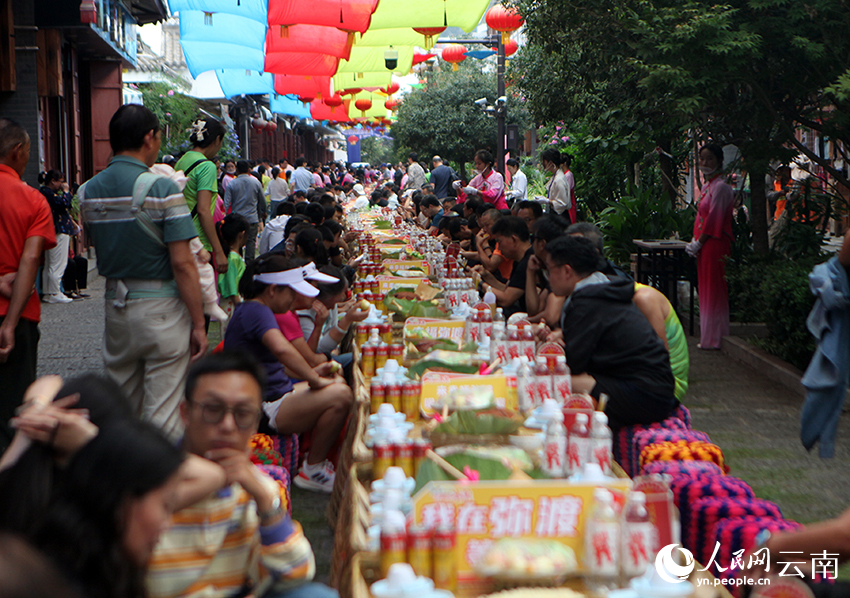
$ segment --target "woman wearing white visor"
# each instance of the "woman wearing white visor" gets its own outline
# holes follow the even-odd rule
[[[282,434],[299,434],[312,430],[312,444],[303,466],[293,482],[300,487],[330,493],[333,487],[334,472],[327,456],[346,421],[353,398],[352,392],[341,377],[333,375],[333,361],[312,368],[280,331],[274,315],[288,312],[300,296],[316,297],[320,291],[305,280],[305,276],[325,282],[332,277],[294,265],[284,256],[267,254],[248,265],[239,285],[239,290],[245,301],[236,307],[225,335],[224,349],[248,351],[263,364],[268,378],[264,396],[263,421],[274,432]],[[288,373],[304,382],[293,385]]]

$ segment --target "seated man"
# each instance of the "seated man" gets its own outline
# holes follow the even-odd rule
[[[663,342],[668,351],[676,386],[675,397],[680,400],[684,397],[688,389],[689,355],[685,333],[676,312],[664,294],[652,287],[636,283],[633,301],[644,315]],[[594,245],[601,260],[598,270],[611,278],[631,279],[627,274],[604,257],[604,246],[602,233],[594,224],[581,222],[572,225],[566,230],[569,235],[587,237]]]
[[[603,393],[609,397],[605,408],[613,429],[636,424],[646,424],[662,421],[680,405],[675,396],[675,383],[666,349],[647,320],[633,303],[634,283],[623,279],[612,280],[597,270],[600,258],[592,242],[582,237],[563,236],[547,244],[546,264],[553,293],[567,297],[561,317],[561,337],[564,343],[567,362],[572,372],[573,391],[590,393],[597,402]]]
[[[420,210],[430,221],[426,227],[430,235],[437,236],[439,233],[440,222],[444,214],[444,211],[440,202],[434,195],[424,195],[421,200],[420,205]]]
[[[496,304],[503,308],[506,317],[518,312],[527,313],[526,298],[526,272],[530,258],[535,254],[531,244],[528,228],[523,220],[514,216],[505,216],[498,219],[491,228],[492,235],[504,256],[514,263],[507,283],[502,283],[489,271],[480,266],[475,267],[481,275],[484,282],[484,291],[492,290],[496,297]]]
[[[186,384],[186,400],[181,404],[180,413],[185,429],[183,447],[188,453],[203,456],[221,466],[225,474],[225,486],[195,504],[178,511],[172,516],[171,527],[161,535],[150,562],[146,584],[150,598],[166,598],[201,595],[207,598],[226,598],[251,594],[257,597],[295,598],[299,597],[336,598],[336,592],[322,585],[307,583],[314,576],[315,564],[312,550],[298,523],[293,522],[281,500],[286,495],[274,480],[260,471],[249,459],[248,444],[260,421],[265,374],[259,364],[242,354],[225,352],[207,357],[191,367]]]

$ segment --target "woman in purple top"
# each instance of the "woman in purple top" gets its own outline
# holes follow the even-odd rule
[[[305,279],[334,283],[337,279],[308,268],[294,266],[286,257],[271,255],[256,260],[248,265],[239,285],[239,290],[245,301],[237,306],[227,328],[224,343],[224,349],[248,351],[262,363],[269,378],[263,410],[272,431],[281,434],[297,434],[313,431],[310,450],[300,471],[293,481],[299,487],[331,493],[334,481],[334,470],[327,457],[346,421],[354,395],[341,376],[334,375],[334,361],[312,368],[293,345],[285,339],[274,316],[297,308],[299,302],[316,296],[320,292]],[[303,382],[293,385],[287,374],[287,370]]]

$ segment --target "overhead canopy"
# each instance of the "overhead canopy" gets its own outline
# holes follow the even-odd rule
[[[387,119],[384,95],[371,96],[370,91],[391,85],[393,73],[403,76],[412,69],[416,45],[425,46],[428,38],[421,30],[457,27],[469,32],[478,26],[490,0],[417,0],[414,7],[409,0],[299,0],[170,0],[172,11],[180,13],[181,42],[190,72],[196,78],[205,71],[214,71],[222,92],[227,97],[243,94],[270,94],[279,114],[306,114],[324,120],[345,120],[334,116],[362,118],[361,111],[353,107],[358,98],[372,97],[372,107],[365,112],[368,118]],[[333,109],[320,102],[338,91],[350,88],[366,90],[355,97],[346,97],[350,104]],[[285,93],[313,99],[313,107],[298,109],[296,100],[284,98]],[[392,72],[386,68],[385,52],[391,49],[399,54]]]
[[[296,98],[291,96],[285,96],[272,93],[269,97],[270,99],[270,109],[273,113],[296,117],[297,118],[311,118],[310,105],[305,105]]]

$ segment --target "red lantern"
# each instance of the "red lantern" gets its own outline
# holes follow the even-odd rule
[[[359,142],[359,137],[355,135],[350,135],[347,139],[348,143],[351,145],[355,145]]]
[[[391,96],[395,93],[399,91],[400,88],[398,83],[394,82],[387,87],[380,90],[380,91],[389,96]]]
[[[361,118],[366,118],[366,111],[372,107],[372,102],[368,99],[358,99],[355,103],[356,109],[361,110]]]
[[[252,124],[253,128],[259,132],[265,129],[267,122],[260,117],[257,117],[252,120]]]
[[[97,22],[97,8],[94,0],[82,0],[80,7],[80,21],[84,24],[93,24]]]
[[[414,31],[425,36],[424,44],[423,46],[425,50],[430,50],[434,44],[434,37],[436,37],[446,30],[446,27],[428,27],[426,28],[413,28]]]
[[[508,57],[514,54],[518,49],[518,44],[515,40],[511,39],[504,45],[505,56]]]
[[[459,63],[466,59],[465,54],[467,50],[464,45],[456,44],[451,44],[442,50],[442,57],[444,61],[452,64],[453,71],[458,71],[459,67]]]
[[[337,94],[331,97],[323,99],[324,104],[332,108],[340,107],[343,103],[343,101],[339,94]]]
[[[269,121],[266,125],[266,130],[270,133],[274,133],[277,129],[277,123],[272,121]]]
[[[391,98],[385,101],[385,107],[390,110],[395,110],[399,107],[398,106],[399,103],[395,100]]]
[[[487,13],[485,19],[488,26],[492,29],[502,33],[502,43],[506,45],[510,37],[510,33],[517,30],[523,25],[524,21],[516,9],[499,4],[492,7]]]
[[[339,95],[353,95],[361,92],[363,90],[360,88],[348,88],[339,92]]]
[[[306,105],[311,103],[315,98],[313,97],[309,97],[299,96],[298,98],[306,107]]]

